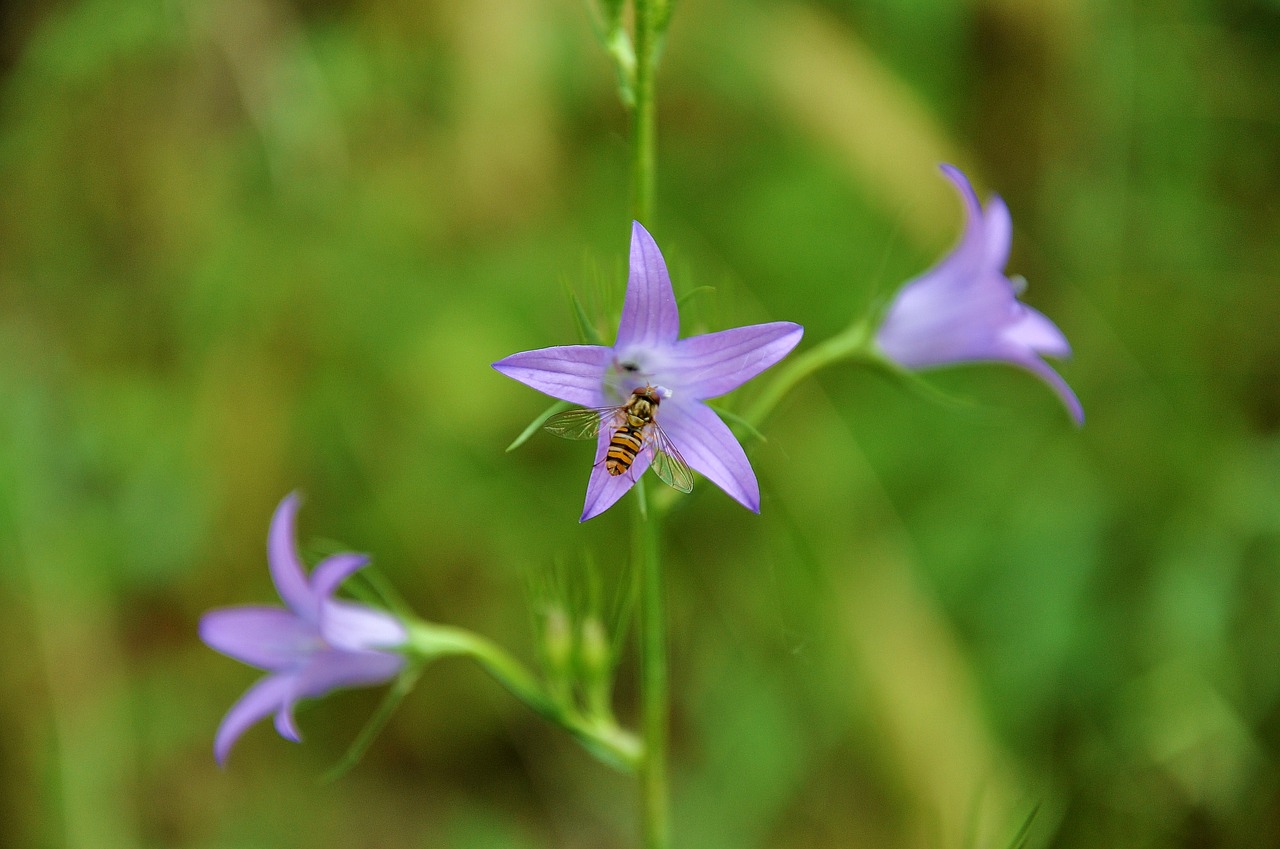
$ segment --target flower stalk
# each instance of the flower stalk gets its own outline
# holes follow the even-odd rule
[[[770,414],[787,394],[806,378],[827,367],[837,363],[850,361],[883,364],[883,359],[875,352],[870,324],[860,318],[842,331],[811,348],[787,360],[766,385],[763,391],[743,417],[752,427],[758,427]]]
[[[633,772],[643,763],[642,747],[635,735],[618,726],[609,713],[585,715],[570,702],[552,697],[527,668],[497,644],[480,635],[464,629],[419,621],[406,622],[410,636],[404,650],[414,659],[424,662],[447,656],[465,656],[470,658],[509,692],[542,717],[562,727],[598,758],[624,771]]]
[[[651,224],[654,207],[656,149],[656,107],[654,83],[657,61],[658,16],[660,12],[650,0],[634,0],[634,68],[631,92],[633,99],[633,218],[644,224]]]
[[[642,480],[635,488],[636,511],[635,528],[641,584],[639,633],[640,649],[642,721],[644,747],[640,765],[641,817],[644,849],[665,849],[669,844],[669,820],[667,774],[668,714],[668,681],[665,596],[659,546],[660,520],[658,507],[646,501],[646,490]]]

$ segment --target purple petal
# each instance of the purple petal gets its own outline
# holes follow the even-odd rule
[[[214,748],[215,760],[220,766],[224,765],[232,747],[244,731],[279,708],[287,697],[292,686],[288,676],[270,675],[258,681],[235,703],[225,716],[215,735]]]
[[[661,422],[663,429],[689,466],[702,474],[747,508],[758,513],[760,504],[758,483],[741,445],[725,423],[706,404],[673,398],[663,404]]]
[[[405,658],[399,654],[375,651],[350,651],[332,650],[315,655],[310,664],[296,676],[293,702],[302,698],[318,698],[338,689],[372,686],[386,682],[398,675],[405,665]]]
[[[1019,289],[1004,274],[1011,238],[1011,221],[1007,205],[994,195],[984,211],[964,174],[946,164],[941,170],[958,188],[966,211],[965,231],[959,245],[928,272],[902,286],[875,337],[882,353],[902,366],[915,369],[968,362],[999,361],[1026,368],[1053,387],[1078,425],[1084,420],[1079,398],[1056,372],[1040,356],[1068,357],[1071,348],[1061,330],[1049,318],[1018,301]]]
[[[1012,238],[1012,225],[1010,212],[1004,200],[998,195],[994,195],[989,199],[980,221],[970,222],[969,226],[979,230],[983,248],[981,267],[994,272],[1002,272],[1008,261]]]
[[[295,614],[314,621],[316,602],[310,590],[302,564],[297,554],[295,529],[296,515],[300,505],[300,497],[296,491],[284,498],[274,513],[269,532],[268,543],[268,562],[272,579],[283,601]]]
[[[639,222],[633,222],[628,283],[615,348],[622,349],[631,347],[656,348],[674,343],[679,334],[679,319],[677,305],[665,262],[654,240]]]
[[[1050,320],[1041,313],[1032,308],[1023,306],[1023,314],[1015,323],[1004,329],[1002,339],[1020,349],[1060,358],[1070,356],[1071,348],[1062,331]]]
[[[918,368],[998,357],[1007,347],[1000,337],[1010,323],[1018,321],[1023,307],[1016,301],[1010,282],[998,274],[967,275],[943,264],[908,283],[900,290],[876,335],[877,342],[885,354],[907,368]]]
[[[584,522],[602,513],[618,501],[635,483],[649,466],[653,455],[649,450],[641,450],[631,467],[626,473],[616,476],[609,474],[604,461],[612,434],[611,430],[602,427],[599,435],[594,464],[589,479],[583,512],[579,522]]]
[[[953,165],[941,164],[940,169],[946,178],[955,185],[961,196],[965,219],[959,244],[939,262],[939,266],[949,263],[968,265],[973,271],[982,264],[983,258],[989,254],[992,246],[988,242],[984,225],[983,210],[980,200],[965,174]]]
[[[678,341],[667,371],[673,384],[680,387],[683,396],[698,400],[716,397],[733,390],[781,360],[797,345],[803,334],[802,326],[789,322],[774,322],[736,328],[689,338]]]
[[[1083,426],[1084,416],[1082,405],[1075,393],[1061,376],[1044,361],[1033,356],[1009,361],[1035,374],[1053,389],[1065,406],[1077,426]]]
[[[313,570],[310,581],[312,595],[321,603],[330,598],[341,583],[352,574],[370,563],[369,555],[353,553],[341,553],[326,558]]]
[[[295,711],[297,702],[296,689],[296,682],[295,687],[279,706],[274,717],[274,725],[278,734],[285,739],[297,743],[302,742],[302,735],[296,723]]]
[[[281,608],[270,607],[243,606],[210,611],[200,619],[199,632],[202,640],[213,649],[239,661],[266,670],[282,670],[296,667],[321,645],[319,633],[314,625]]]
[[[288,678],[287,686],[274,717],[275,726],[280,736],[299,743],[303,737],[296,723],[295,712],[297,702],[305,698],[319,698],[337,689],[371,686],[383,683],[395,677],[403,668],[405,661],[403,656],[381,652],[366,651],[356,652],[331,650],[314,654],[307,666]]]
[[[588,407],[604,406],[607,402],[604,395],[604,382],[606,371],[612,358],[613,350],[602,346],[575,345],[552,347],[514,354],[492,364],[497,371],[555,398]]]
[[[404,644],[408,637],[407,629],[394,617],[387,613],[361,605],[340,601],[330,600],[322,605],[320,629],[325,641],[334,648],[350,651],[361,651],[379,648],[389,648]]]

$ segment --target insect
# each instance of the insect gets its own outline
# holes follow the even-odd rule
[[[638,455],[647,448],[652,452],[651,467],[660,479],[672,487],[683,492],[690,492],[693,487],[693,477],[690,468],[662,429],[656,418],[662,395],[658,387],[646,386],[634,390],[630,398],[620,406],[574,409],[554,415],[543,426],[549,433],[568,439],[589,439],[597,437],[602,426],[613,430],[604,460],[606,470],[612,477],[626,474],[632,467]]]

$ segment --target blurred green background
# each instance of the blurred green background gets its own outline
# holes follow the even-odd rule
[[[669,522],[676,846],[1005,848],[1034,810],[1027,847],[1272,847],[1280,845],[1280,226],[1280,5],[1272,0],[1132,2],[679,2],[659,79],[658,238],[680,293],[701,289],[684,310],[684,333],[783,318],[804,323],[810,346],[932,262],[956,240],[960,206],[935,164],[953,160],[1013,208],[1013,271],[1031,281],[1027,299],[1061,325],[1077,352],[1063,367],[1089,417],[1077,432],[1051,393],[1023,372],[988,366],[936,374],[939,388],[973,403],[947,408],[862,370],[830,370],[789,398],[752,452],[765,500],[757,518],[702,481]],[[620,300],[629,230],[627,121],[584,5],[574,0],[306,0],[19,0],[0,9],[0,845],[19,847],[635,847],[633,781],[606,769],[462,661],[431,667],[360,765],[336,784],[319,783],[378,704],[378,691],[341,693],[302,713],[302,747],[255,727],[219,771],[209,751],[218,720],[255,674],[198,643],[195,621],[207,607],[274,601],[263,557],[267,521],[280,497],[301,488],[303,543],[364,549],[424,617],[486,632],[529,660],[537,653],[532,581],[592,560],[609,588],[627,583],[627,510],[578,525],[590,449],[541,436],[511,456],[502,450],[546,401],[488,368],[513,351],[575,341],[571,291],[607,329]],[[631,662],[618,682],[619,713],[635,718]]]

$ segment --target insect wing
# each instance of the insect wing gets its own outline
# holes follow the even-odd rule
[[[675,489],[687,493],[693,490],[693,474],[686,462],[655,420],[649,427],[649,437],[653,454],[651,467],[659,479]]]
[[[619,408],[607,407],[605,408],[581,408],[564,411],[553,416],[544,423],[543,428],[551,434],[567,439],[582,440],[596,438],[603,423],[615,421]]]

